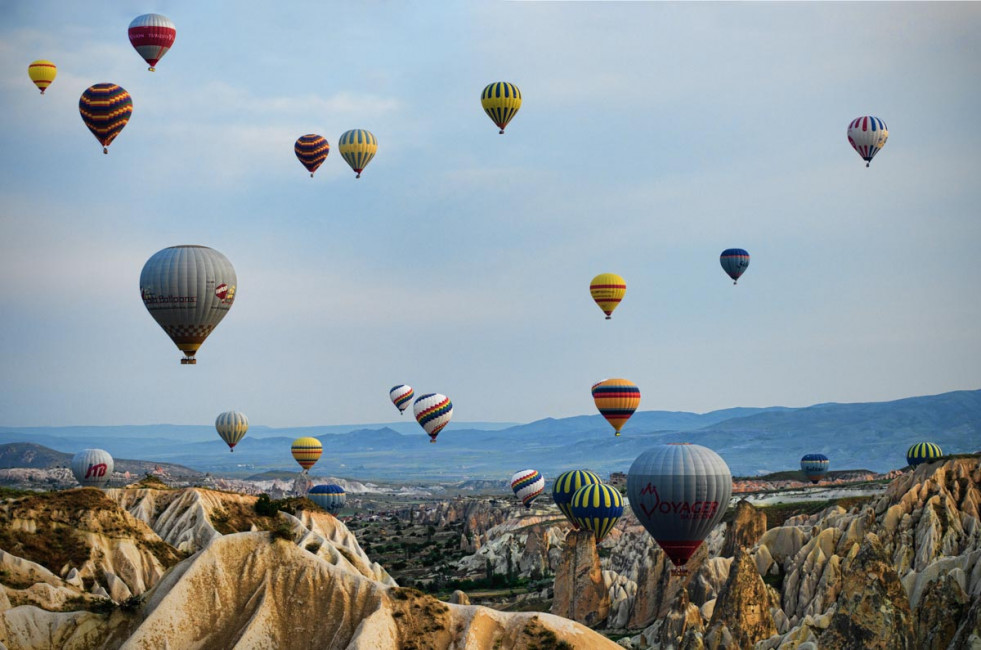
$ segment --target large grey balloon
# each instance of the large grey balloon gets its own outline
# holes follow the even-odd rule
[[[86,449],[76,453],[71,462],[71,468],[75,478],[83,487],[103,487],[108,483],[114,468],[113,459],[109,453],[101,449]]]
[[[627,479],[627,493],[631,509],[676,566],[684,565],[709,533],[725,514],[731,494],[732,486],[731,473],[725,461],[714,451],[699,445],[682,443],[660,445],[643,453],[631,464]]]
[[[203,246],[183,245],[164,249],[156,253],[145,263],[140,278],[140,289],[143,302],[152,316],[185,355],[181,364],[194,364],[196,351],[228,312],[235,298],[237,279],[233,266],[226,257],[216,250]]]

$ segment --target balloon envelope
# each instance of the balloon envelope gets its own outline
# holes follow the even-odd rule
[[[909,466],[913,467],[926,462],[931,462],[942,457],[943,453],[940,447],[934,443],[924,442],[912,445],[908,450],[906,456],[907,462]]]
[[[582,486],[602,483],[598,475],[586,470],[572,470],[560,474],[555,480],[552,490],[552,496],[553,500],[563,514],[570,522],[575,530],[579,528],[579,523],[571,514],[571,502],[574,495]]]
[[[158,14],[147,14],[136,17],[130,24],[128,31],[129,40],[134,48],[149,65],[149,70],[154,71],[157,63],[167,52],[172,46],[176,38],[176,29],[174,23],[165,16]]]
[[[46,60],[36,60],[31,63],[28,68],[29,77],[36,86],[40,89],[40,93],[43,95],[48,86],[53,82],[57,74],[57,67],[53,62]]]
[[[314,173],[326,159],[329,153],[329,144],[327,140],[320,135],[312,134],[308,134],[302,136],[296,140],[294,147],[295,154],[303,166],[310,172],[310,176],[313,177]]]
[[[431,442],[435,443],[437,435],[450,422],[453,412],[452,402],[444,395],[436,393],[422,395],[416,399],[413,405],[414,414],[417,421],[431,438]]]
[[[621,276],[610,273],[603,273],[594,277],[590,284],[590,292],[593,299],[599,307],[606,315],[607,319],[610,319],[612,313],[618,306],[625,294],[626,288],[626,284],[624,280]]]
[[[748,252],[743,249],[735,248],[724,250],[720,257],[720,262],[723,269],[736,284],[738,280],[748,267],[750,259]]]
[[[346,494],[344,490],[341,486],[334,484],[322,484],[311,487],[307,494],[308,498],[329,513],[336,516],[344,506],[346,502]]]
[[[318,461],[322,454],[322,444],[318,439],[311,437],[300,437],[293,441],[291,448],[291,453],[295,461],[303,468],[304,472],[308,471]]]
[[[802,471],[810,482],[817,483],[827,474],[829,466],[829,460],[824,454],[807,454],[801,458],[800,465]]]
[[[481,104],[486,114],[500,129],[499,133],[503,134],[505,128],[520,108],[522,102],[520,90],[513,84],[508,82],[495,82],[486,86],[481,94]]]
[[[847,131],[847,137],[849,142],[854,149],[866,162],[867,168],[875,156],[884,146],[888,138],[888,130],[886,124],[879,118],[872,116],[862,116],[853,120],[849,125]]]
[[[575,492],[570,506],[570,510],[580,527],[593,532],[597,543],[601,542],[612,529],[622,515],[623,511],[623,500],[618,490],[611,486],[601,483],[585,485]]]
[[[732,489],[731,473],[725,461],[713,451],[703,446],[691,444],[664,444],[644,452],[632,463],[627,476],[627,494],[630,505],[639,520],[676,566],[684,565],[726,513]]]
[[[338,140],[338,148],[342,157],[357,174],[356,178],[360,178],[361,173],[377,152],[377,140],[371,132],[363,129],[346,130]]]
[[[243,413],[235,411],[222,412],[217,416],[215,424],[216,429],[220,437],[224,440],[231,450],[238,444],[247,432],[249,424],[247,418]]]
[[[599,382],[592,387],[592,395],[596,406],[599,411],[615,429],[615,435],[619,436],[622,428],[638,407],[641,399],[639,388],[628,380],[620,378],[611,378]]]
[[[511,487],[515,494],[522,502],[526,508],[530,508],[531,503],[544,492],[545,481],[544,477],[536,470],[532,469],[528,469],[519,471],[512,476],[510,481]]]
[[[414,396],[414,391],[409,385],[395,385],[390,391],[390,398],[393,403],[398,409],[401,415],[408,407],[411,403]]]
[[[75,454],[71,462],[71,470],[76,480],[84,487],[103,487],[108,483],[114,468],[113,459],[109,453],[101,449],[85,449]]]
[[[204,246],[183,245],[163,249],[152,256],[143,267],[140,278],[141,298],[151,315],[184,354],[181,364],[196,364],[195,354],[205,340],[226,315],[233,303],[236,294],[237,278],[235,271],[228,259],[218,251]]]
[[[119,134],[126,125],[133,111],[133,105],[132,100],[128,92],[120,86],[110,83],[100,83],[91,86],[82,93],[79,102],[79,111],[84,123],[98,141],[103,145],[104,153],[108,153],[108,147]]]

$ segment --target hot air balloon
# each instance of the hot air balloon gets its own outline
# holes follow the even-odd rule
[[[525,508],[530,508],[531,504],[537,497],[543,493],[545,484],[544,478],[537,470],[531,469],[516,472],[511,478],[511,487],[515,494],[522,502]]]
[[[196,364],[196,351],[229,311],[235,298],[237,279],[235,271],[228,259],[216,250],[203,246],[184,245],[166,248],[153,255],[144,266],[140,278],[140,291],[144,304],[151,315],[184,354],[181,364]]]
[[[395,385],[390,391],[390,398],[393,403],[398,409],[401,415],[408,408],[414,396],[414,391],[409,385]]]
[[[450,421],[453,413],[453,405],[449,398],[444,395],[436,393],[429,393],[421,396],[415,400],[413,407],[415,418],[431,438],[431,443],[435,443],[437,435]]]
[[[306,474],[313,465],[318,461],[322,454],[322,444],[318,439],[311,437],[300,437],[293,441],[291,448],[291,454],[296,461],[303,469],[302,473]]]
[[[866,163],[866,167],[869,167],[871,161],[885,144],[888,138],[888,130],[886,124],[879,118],[872,116],[863,116],[855,119],[849,124],[847,131],[847,137],[850,144]]]
[[[341,486],[334,484],[322,484],[311,487],[306,496],[316,504],[332,515],[336,516],[344,506],[346,501],[346,494],[344,490]]]
[[[114,466],[113,459],[109,453],[101,449],[84,449],[73,456],[71,463],[71,470],[76,480],[84,487],[104,487],[110,479]]]
[[[484,110],[493,122],[498,126],[500,134],[504,134],[505,128],[517,112],[521,106],[521,92],[515,85],[507,82],[494,82],[485,87],[481,94],[481,103]]]
[[[676,566],[680,567],[686,563],[726,512],[732,489],[730,470],[724,460],[712,450],[699,445],[684,443],[669,443],[644,452],[631,464],[627,479],[627,494],[630,505],[638,519]]]
[[[599,411],[615,429],[615,435],[620,436],[622,428],[638,407],[641,399],[639,388],[628,380],[620,378],[614,378],[601,381],[593,385],[592,394],[596,406]]]
[[[815,484],[825,477],[828,472],[829,464],[829,460],[824,454],[807,454],[802,457],[800,462],[801,470],[805,475],[809,481]]]
[[[600,483],[586,485],[575,492],[570,505],[570,511],[580,527],[590,531],[594,534],[597,543],[601,542],[615,525],[622,515],[623,511],[623,502],[620,492],[614,487]]]
[[[174,23],[164,16],[159,14],[145,14],[137,17],[130,23],[128,31],[129,40],[140,56],[144,58],[149,65],[149,71],[155,71],[155,65],[167,52],[174,43],[176,36],[176,29]]]
[[[341,155],[344,159],[357,174],[356,178],[360,178],[361,173],[377,152],[377,140],[371,132],[363,129],[347,130],[341,135],[338,141],[338,148]]]
[[[36,60],[30,64],[28,70],[29,76],[32,81],[40,90],[40,94],[43,95],[48,86],[53,82],[57,74],[57,67],[53,62],[46,60]]]
[[[215,424],[216,429],[221,438],[228,444],[230,451],[234,451],[234,447],[241,441],[248,429],[248,419],[243,413],[235,411],[222,412],[217,416]]]
[[[923,463],[931,462],[942,457],[943,453],[940,447],[934,443],[922,442],[913,445],[909,448],[906,454],[906,459],[909,466],[915,467]]]
[[[108,154],[108,147],[119,134],[126,125],[133,111],[132,99],[127,91],[118,85],[110,83],[101,83],[91,86],[82,93],[79,102],[79,112],[85,124],[104,148],[104,153]]]
[[[595,473],[584,470],[575,470],[562,473],[555,480],[552,490],[552,496],[553,500],[563,514],[570,522],[575,530],[580,526],[573,516],[570,509],[573,496],[580,488],[586,485],[597,484],[602,482]]]
[[[312,134],[308,134],[302,136],[296,140],[294,148],[295,154],[301,163],[310,173],[311,179],[314,175],[314,172],[318,169],[328,156],[330,148],[327,140],[320,135]]]
[[[721,266],[733,281],[734,286],[749,266],[750,256],[746,250],[735,248],[724,250],[720,257]]]
[[[611,319],[611,314],[617,307],[625,294],[626,286],[624,279],[618,275],[610,273],[603,273],[594,277],[590,284],[590,292],[593,299],[599,307],[606,315],[607,320]]]

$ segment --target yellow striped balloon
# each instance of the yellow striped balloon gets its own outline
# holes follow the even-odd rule
[[[291,448],[291,452],[293,457],[302,468],[305,474],[318,461],[322,454],[322,444],[318,439],[311,437],[300,437],[293,441]]]
[[[235,447],[245,435],[249,427],[248,419],[243,413],[235,411],[222,412],[217,416],[215,424],[216,429],[219,435],[226,443],[233,453]]]
[[[377,152],[377,140],[371,132],[363,129],[346,130],[338,139],[338,149],[341,155],[356,173],[356,178],[360,178],[361,173]]]
[[[934,443],[926,442],[923,442],[912,445],[907,451],[906,458],[909,466],[914,467],[926,462],[931,462],[942,457],[943,453],[940,447]]]
[[[613,528],[623,514],[623,501],[620,493],[615,487],[600,483],[587,485],[577,490],[573,497],[570,507],[572,515],[576,520],[580,527],[593,532],[597,543],[601,542]]]
[[[599,307],[606,315],[607,320],[611,319],[611,314],[618,306],[625,294],[626,286],[624,279],[619,275],[611,273],[603,273],[594,277],[590,283],[590,292],[593,299]]]
[[[615,429],[615,435],[620,436],[621,430],[640,404],[641,398],[639,389],[635,384],[628,380],[620,378],[611,378],[599,382],[593,385],[592,390],[595,405],[599,411]]]
[[[520,90],[513,84],[501,81],[492,83],[485,87],[481,94],[481,103],[484,110],[489,117],[500,129],[499,133],[503,134],[505,128],[520,108],[522,101]]]
[[[601,479],[595,473],[585,470],[574,470],[562,473],[555,480],[552,490],[552,496],[553,500],[563,514],[570,522],[575,530],[580,526],[571,512],[571,502],[574,495],[579,489],[586,485],[602,483]]]
[[[29,76],[33,83],[39,88],[42,95],[55,78],[57,73],[57,67],[53,62],[46,60],[36,60],[30,64],[28,70]]]

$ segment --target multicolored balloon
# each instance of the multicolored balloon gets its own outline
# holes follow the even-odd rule
[[[807,454],[802,457],[800,463],[801,470],[805,475],[809,481],[815,484],[827,475],[829,467],[829,460],[824,454]]]
[[[307,497],[330,514],[336,516],[342,509],[346,502],[346,494],[344,490],[341,486],[334,484],[322,484],[313,486],[307,493]]]
[[[408,408],[414,396],[414,391],[409,385],[395,385],[390,391],[390,398],[393,403],[398,409],[401,415]]]
[[[416,399],[413,405],[414,414],[417,421],[431,438],[431,443],[435,443],[439,432],[450,422],[453,412],[453,405],[449,398],[444,395],[436,393],[424,394]]]
[[[294,459],[303,469],[302,473],[306,474],[312,466],[316,464],[322,454],[322,444],[317,438],[309,437],[300,437],[293,441],[291,448],[291,453]]]
[[[110,479],[114,468],[113,457],[103,449],[84,449],[73,456],[71,463],[71,470],[76,480],[84,487],[104,487]]]
[[[235,411],[222,412],[217,416],[215,424],[216,429],[219,435],[226,443],[229,447],[232,453],[235,446],[239,443],[246,433],[249,425],[248,419],[243,413]]]
[[[31,80],[40,90],[40,94],[43,95],[48,86],[53,82],[57,74],[57,67],[53,62],[46,60],[36,60],[31,63],[28,68],[28,73]]]
[[[943,453],[940,447],[934,443],[926,442],[922,442],[913,445],[909,448],[906,454],[906,459],[909,466],[915,467],[921,464],[934,461],[942,457]]]
[[[684,565],[712,530],[722,519],[727,509],[732,489],[731,473],[725,461],[712,450],[699,445],[684,443],[671,443],[658,446],[642,453],[631,465],[627,479],[627,494],[630,505],[638,519],[677,567]]]
[[[866,162],[866,167],[869,167],[871,161],[884,146],[888,138],[888,130],[886,124],[879,118],[872,116],[863,116],[855,119],[848,125],[847,136],[849,142],[854,149]]]
[[[360,178],[362,172],[375,155],[377,151],[377,140],[371,132],[363,129],[347,130],[341,135],[338,141],[338,149],[343,158],[356,173],[356,178]]]
[[[237,276],[229,260],[218,251],[204,246],[183,245],[166,248],[153,255],[144,266],[140,278],[140,291],[143,302],[151,315],[184,354],[181,364],[196,364],[195,354],[205,340],[226,315],[233,303],[236,294]]]
[[[165,16],[158,14],[146,14],[136,17],[130,24],[128,30],[129,39],[133,47],[149,65],[149,71],[155,71],[155,64],[169,51],[176,39],[176,29],[174,23]]]
[[[737,248],[725,249],[720,256],[720,263],[722,267],[732,280],[734,285],[749,266],[750,256],[746,250]]]
[[[84,123],[104,148],[103,153],[108,154],[108,147],[119,134],[126,125],[133,111],[133,105],[132,100],[128,92],[120,86],[110,83],[100,83],[91,86],[82,93],[79,102],[79,111]]]
[[[315,134],[308,134],[302,136],[296,140],[294,147],[295,154],[301,163],[310,173],[310,177],[313,178],[315,172],[327,158],[330,149],[328,141],[322,136]]]
[[[614,487],[600,483],[586,485],[575,492],[570,505],[570,512],[577,522],[579,527],[593,532],[597,543],[601,542],[612,529],[623,514],[623,501],[620,492]]]
[[[603,273],[594,277],[590,284],[590,292],[593,299],[599,307],[606,315],[607,320],[611,319],[611,314],[618,306],[625,294],[626,288],[626,284],[624,280],[621,276],[610,273]]]
[[[575,530],[579,530],[579,524],[571,512],[571,503],[574,495],[582,486],[602,483],[601,479],[595,473],[585,470],[575,470],[562,473],[555,480],[552,490],[552,496],[553,500],[563,514],[570,522]]]
[[[520,108],[522,103],[521,92],[514,84],[507,82],[494,82],[485,87],[481,94],[481,103],[484,110],[493,122],[498,126],[500,134],[504,134],[505,128]]]
[[[620,378],[611,378],[599,382],[593,385],[592,390],[595,405],[599,411],[615,429],[615,435],[620,437],[622,428],[639,406],[641,399],[639,388],[628,380]]]
[[[531,469],[516,472],[511,478],[511,487],[515,494],[522,502],[525,508],[530,508],[531,504],[537,497],[543,493],[545,484],[545,479],[537,470]]]

